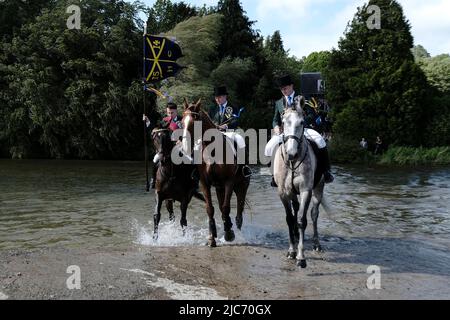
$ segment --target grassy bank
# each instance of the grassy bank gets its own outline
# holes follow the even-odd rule
[[[441,147],[428,149],[426,148],[398,147],[392,147],[385,153],[381,157],[377,162],[381,165],[411,166],[430,165],[450,165],[450,147]]]
[[[337,164],[364,164],[373,165],[396,166],[412,166],[435,165],[450,165],[450,146],[444,147],[431,148],[395,147],[391,147],[381,155],[375,156],[371,150],[365,150],[361,148],[357,142],[346,140],[347,139],[336,138],[331,141],[329,148],[332,163]]]

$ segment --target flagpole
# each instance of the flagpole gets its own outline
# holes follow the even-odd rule
[[[146,96],[146,84],[147,86],[146,79],[145,61],[146,55],[146,44],[145,44],[147,32],[147,23],[146,21],[144,26],[143,45],[143,99],[144,115],[148,116],[147,115]],[[147,124],[145,120],[144,122],[144,141],[145,163],[146,185],[146,192],[150,191],[149,171],[148,158],[148,145],[147,136],[148,138],[147,129]]]

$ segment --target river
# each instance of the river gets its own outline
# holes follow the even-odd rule
[[[207,218],[203,205],[194,199],[188,211],[189,232],[183,237],[178,223],[169,223],[165,208],[163,214],[160,239],[155,243],[152,238],[152,216],[154,211],[155,199],[153,192],[146,193],[143,187],[145,183],[143,166],[140,162],[66,161],[32,160],[27,161],[0,160],[0,249],[34,249],[59,246],[95,248],[131,244],[154,246],[166,246],[203,245],[207,237]],[[326,187],[325,196],[332,209],[329,214],[322,213],[319,223],[319,233],[328,237],[377,238],[413,238],[447,246],[450,242],[450,168],[393,169],[347,166],[334,168],[336,182]],[[236,244],[285,246],[287,242],[287,230],[283,208],[275,190],[269,186],[270,174],[266,168],[256,168],[248,198],[250,207],[246,211],[244,227],[242,232],[237,233]],[[221,219],[216,203],[216,215]],[[218,223],[221,238],[221,223]]]

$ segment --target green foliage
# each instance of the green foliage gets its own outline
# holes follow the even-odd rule
[[[265,45],[268,49],[269,50],[274,53],[280,53],[281,55],[285,55],[286,51],[284,47],[282,38],[280,32],[281,31],[275,31],[273,35],[267,37]]]
[[[217,12],[223,16],[223,20],[221,24],[220,37],[219,54],[220,60],[229,56],[233,58],[240,57],[244,58],[251,57],[254,59],[258,58],[257,46],[255,42],[258,35],[252,28],[254,22],[249,20],[242,7],[239,0],[219,0]]]
[[[432,115],[428,124],[423,128],[425,132],[427,139],[427,145],[432,147],[443,146],[450,146],[450,95],[444,95],[436,93],[429,97],[429,107],[432,111]]]
[[[415,45],[411,50],[414,57],[416,61],[420,61],[418,60],[425,58],[429,58],[431,57],[427,50],[421,45]]]
[[[371,152],[360,147],[360,140],[351,140],[339,135],[335,135],[329,144],[330,160],[335,164],[373,164],[376,162],[376,158]]]
[[[409,26],[397,1],[373,0],[358,10],[337,50],[316,52],[301,60],[291,56],[284,46],[280,32],[276,31],[264,40],[255,29],[238,0],[220,0],[216,6],[198,8],[172,0],[157,0],[151,8],[146,8],[139,2],[111,0],[70,1],[82,8],[82,30],[67,30],[67,0],[38,0],[34,1],[0,1],[0,156],[20,158],[35,157],[101,159],[127,159],[140,157],[142,145],[142,36],[143,24],[137,16],[143,11],[149,13],[148,32],[155,34],[163,33],[179,42],[185,56],[177,62],[186,68],[175,78],[168,79],[157,85],[180,105],[185,97],[192,101],[202,98],[205,109],[212,101],[213,86],[226,85],[230,93],[230,101],[237,106],[247,108],[240,125],[244,128],[268,129],[273,115],[273,105],[281,95],[274,78],[290,73],[299,89],[300,72],[322,72],[327,80],[327,95],[333,110],[335,136],[331,145],[333,162],[375,162],[375,157],[359,148],[359,140],[364,136],[370,142],[380,135],[387,144],[436,147],[450,144],[450,55],[443,55],[432,58],[421,45],[414,48]],[[365,23],[369,16],[365,9],[372,4],[380,5],[382,12],[382,30],[369,30]],[[159,100],[159,111],[163,110],[168,100]],[[148,105],[156,105],[151,95],[146,95]],[[150,113],[154,114],[157,108],[151,108]]]
[[[413,43],[409,25],[398,2],[387,0],[371,0],[368,4],[359,9],[353,20],[349,25],[345,36],[339,43],[339,50],[332,50],[327,76],[328,97],[334,109],[335,126],[334,130],[348,139],[359,139],[363,136],[369,139],[374,139],[379,134],[387,144],[419,146],[423,144],[425,136],[419,129],[428,121],[430,116],[429,111],[426,107],[426,98],[428,86],[425,76],[414,60],[411,50]],[[367,5],[378,5],[383,13],[382,30],[371,30],[367,28],[366,22],[369,18],[367,11]]]
[[[434,57],[424,58],[419,59],[419,64],[425,73],[429,83],[441,93],[443,94],[450,95],[450,54],[443,54]]]
[[[33,21],[26,23],[14,35],[11,41],[2,45],[7,56],[13,57],[12,62],[1,63],[2,80],[8,84],[2,91],[0,98],[2,105],[2,122],[0,122],[0,141],[6,144],[10,156],[20,158],[33,156],[59,158],[132,158],[142,141],[140,131],[141,120],[139,115],[136,82],[140,73],[141,48],[135,44],[141,43],[141,31],[135,23],[138,11],[138,4],[131,4],[121,1],[109,1],[91,0],[89,4],[79,3],[82,8],[82,30],[68,30],[66,26],[66,1],[57,1],[54,7],[45,10]]]
[[[182,1],[180,2],[174,3],[170,0],[157,0],[153,6],[153,7],[149,9],[148,14],[147,26],[149,34],[154,34],[156,35],[165,32],[167,32],[175,27],[179,23],[186,20],[191,17],[198,15],[198,9],[187,4]]]
[[[165,34],[170,37],[175,37],[183,49],[184,57],[178,61],[180,64],[186,67],[176,78],[167,79],[162,85],[161,90],[168,93],[172,97],[176,103],[181,104],[184,98],[191,100],[202,98],[202,100],[208,104],[211,98],[213,87],[213,82],[210,76],[216,67],[215,61],[218,59],[217,49],[219,45],[219,35],[222,17],[218,14],[207,15],[207,16],[191,18],[179,24],[171,31]],[[166,101],[159,101],[160,106],[160,110],[164,109]]]
[[[302,68],[302,72],[321,72],[324,76],[326,75],[329,62],[331,53],[328,51],[323,51],[319,52],[314,52],[312,53],[304,60]]]
[[[450,128],[449,124],[450,118],[450,55],[446,54],[442,54],[434,57],[423,55],[419,57],[415,57],[424,72],[428,81],[432,88],[429,92],[427,99],[427,107],[430,111],[431,115],[426,127],[425,132],[427,139],[427,145],[432,147],[441,146],[446,146],[450,145]]]
[[[233,103],[241,107],[247,100],[252,98],[252,92],[242,92],[242,88],[246,86],[249,78],[252,78],[256,71],[256,67],[253,61],[249,58],[237,58],[233,59],[229,57],[223,60],[211,74],[211,80],[215,86],[226,85],[232,98],[234,96]]]
[[[416,166],[427,165],[450,165],[450,147],[445,147],[428,149],[420,147],[421,148],[401,147],[395,147],[389,149],[382,157],[379,162],[379,164],[384,165]]]

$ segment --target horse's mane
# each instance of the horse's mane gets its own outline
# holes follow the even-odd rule
[[[202,120],[203,120],[212,127],[215,128],[217,127],[209,116],[209,114],[202,108],[201,107],[197,113],[201,116]],[[191,111],[192,112],[196,112],[190,109],[195,107],[196,106],[191,104],[187,110]]]
[[[212,120],[207,112],[206,112],[201,108],[199,113],[200,113],[205,121],[210,125],[215,128],[217,127]]]

